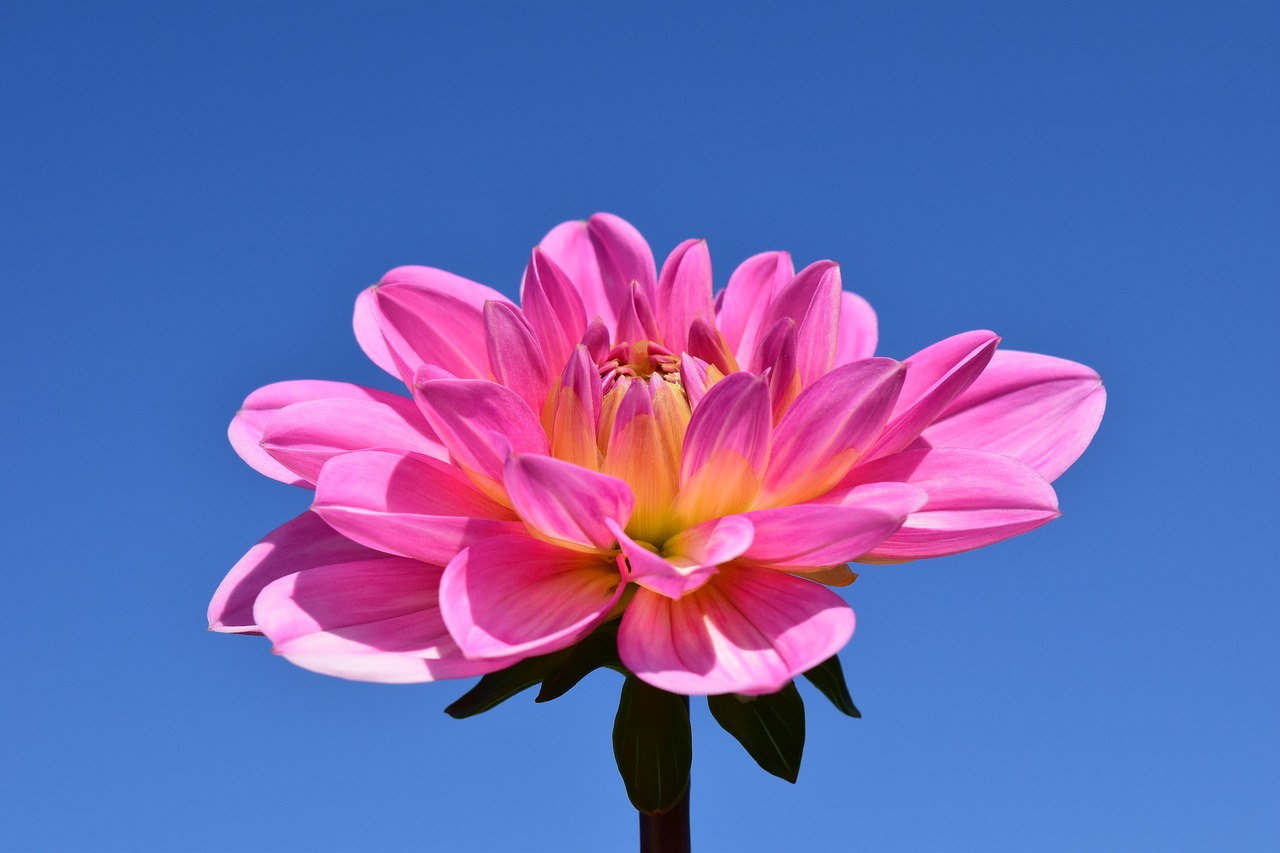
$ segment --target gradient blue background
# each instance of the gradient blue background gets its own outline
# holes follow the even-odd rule
[[[1280,184],[1280,8],[1275,4],[598,4],[24,3],[0,9],[0,198],[5,556],[0,757],[0,847],[6,850],[585,851],[633,849],[636,823],[612,762],[609,736],[619,679],[599,672],[562,700],[536,707],[527,694],[482,717],[458,723],[440,712],[467,684],[392,687],[327,680],[271,656],[266,640],[205,634],[204,607],[223,574],[260,536],[306,507],[309,495],[258,476],[233,455],[223,431],[241,399],[259,385],[288,378],[330,378],[393,387],[360,353],[349,330],[351,300],[389,266],[430,263],[513,292],[530,248],[554,223],[608,209],[635,222],[662,258],[683,237],[708,238],[719,286],[746,255],[784,247],[802,264],[831,256],[880,313],[882,353],[901,357],[958,330],[995,328],[1009,346],[1079,359],[1105,375],[1111,403],[1093,447],[1057,484],[1065,517],[1032,535],[950,560],[868,569],[849,593],[860,627],[842,657],[864,720],[845,720],[809,690],[809,744],[797,787],[764,775],[695,702],[694,841],[699,851],[856,850],[1272,850],[1280,848],[1275,516]]]

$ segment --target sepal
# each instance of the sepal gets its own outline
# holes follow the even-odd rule
[[[852,701],[838,657],[834,656],[802,674],[825,695],[838,710],[852,718],[861,718],[861,714]]]
[[[730,694],[708,696],[708,706],[717,723],[741,744],[763,770],[792,783],[797,781],[805,740],[805,718],[803,701],[793,681],[776,693],[751,696]]]
[[[630,675],[624,683],[613,731],[613,743],[616,762],[632,805],[640,812],[651,815],[667,812],[676,806],[688,791],[692,749],[691,731],[686,698],[651,686]]]

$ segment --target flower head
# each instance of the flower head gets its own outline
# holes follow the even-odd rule
[[[434,268],[398,267],[356,299],[355,334],[370,359],[406,384],[407,397],[336,382],[283,382],[252,393],[230,427],[231,443],[248,463],[266,475],[316,491],[312,509],[268,535],[227,576],[209,608],[214,630],[265,633],[288,660],[318,672],[371,681],[425,681],[487,673],[573,645],[616,618],[618,659],[638,679],[679,694],[770,693],[836,654],[854,632],[854,612],[830,587],[853,582],[849,561],[896,562],[968,551],[1032,529],[1059,515],[1051,482],[1081,454],[1100,422],[1106,396],[1094,371],[1059,358],[998,350],[999,337],[983,330],[955,335],[903,361],[874,357],[877,318],[864,300],[842,289],[839,265],[823,260],[796,273],[786,252],[759,254],[738,266],[717,298],[706,243],[690,239],[676,247],[658,272],[648,245],[631,225],[609,214],[555,227],[531,253],[518,307],[495,290]]]

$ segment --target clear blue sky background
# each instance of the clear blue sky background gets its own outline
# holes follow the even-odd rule
[[[902,357],[954,331],[991,327],[1010,345],[1094,365],[1109,383],[1109,410],[1091,450],[1057,483],[1065,517],[1033,534],[968,556],[867,571],[850,591],[859,631],[842,656],[864,720],[846,720],[809,691],[809,745],[797,787],[764,775],[695,702],[694,841],[700,851],[855,850],[1272,850],[1280,848],[1275,516],[1280,184],[1280,8],[1275,3],[583,4],[9,3],[0,10],[0,273],[3,285],[4,604],[0,746],[0,848],[7,850],[624,851],[635,847],[634,817],[612,762],[609,734],[620,680],[605,672],[546,707],[526,697],[461,723],[440,712],[467,685],[363,686],[306,673],[271,655],[265,640],[206,634],[205,605],[223,574],[261,535],[306,507],[309,495],[255,475],[227,446],[224,427],[246,393],[276,379],[329,378],[391,386],[358,351],[348,327],[353,297],[387,268],[412,261],[446,268],[513,293],[529,249],[554,223],[608,209],[635,222],[661,257],[683,237],[708,238],[719,285],[746,255],[785,247],[802,263],[830,256],[881,314],[882,353]]]

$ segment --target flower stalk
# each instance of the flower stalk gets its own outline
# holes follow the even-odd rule
[[[689,787],[686,787],[684,793],[673,808],[660,814],[648,814],[639,811],[639,853],[690,853],[691,847]],[[685,695],[682,699],[687,711],[689,700]]]

